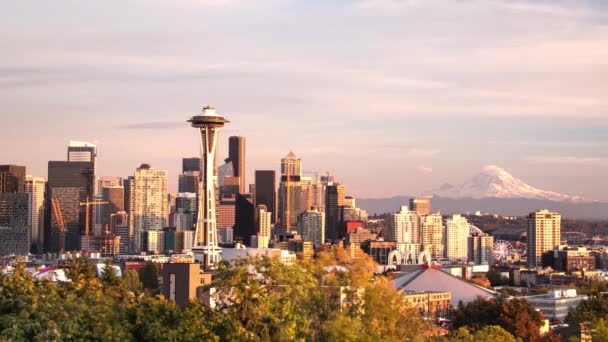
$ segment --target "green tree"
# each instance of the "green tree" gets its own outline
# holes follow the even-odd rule
[[[509,279],[507,277],[503,277],[501,273],[496,269],[492,267],[493,268],[490,268],[486,275],[486,278],[491,282],[489,283],[493,286],[501,286],[506,285],[509,283]]]
[[[73,281],[90,280],[96,277],[96,271],[95,267],[92,262],[87,256],[71,260],[68,268],[66,272],[66,276]]]
[[[159,274],[157,266],[152,262],[148,261],[145,265],[140,271],[140,277],[142,284],[143,288],[149,290],[153,293],[159,293]]]
[[[595,323],[592,327],[592,338],[593,342],[608,342],[608,325],[604,319],[600,318]]]
[[[105,286],[110,287],[118,286],[121,284],[121,280],[118,276],[117,272],[113,266],[113,265],[112,261],[108,259],[106,261],[100,277],[101,281]]]
[[[515,338],[507,331],[499,326],[493,325],[489,325],[491,326],[486,326],[472,334],[469,330],[463,327],[460,328],[454,332],[447,338],[444,340],[452,342],[515,342],[519,340]]]
[[[142,291],[142,285],[138,274],[135,270],[131,269],[126,269],[123,276],[123,283],[125,287],[126,290],[132,292],[136,294]]]

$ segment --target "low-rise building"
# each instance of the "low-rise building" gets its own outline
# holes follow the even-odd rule
[[[435,318],[436,317],[446,317],[449,311],[452,308],[451,303],[451,292],[417,291],[405,291],[404,295],[406,300],[406,302],[419,309],[421,314],[425,317]]]
[[[570,309],[576,308],[581,302],[588,299],[588,297],[584,295],[578,295],[575,289],[560,289],[548,291],[550,292],[543,295],[527,296],[522,298],[525,299],[535,308],[541,311],[546,319],[564,321]]]

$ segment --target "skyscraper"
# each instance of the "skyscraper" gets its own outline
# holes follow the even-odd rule
[[[178,182],[178,193],[198,193],[198,187],[200,180],[200,176],[199,171],[187,171],[179,175]]]
[[[233,237],[234,241],[241,241],[244,245],[250,246],[251,236],[256,235],[256,233],[255,208],[252,202],[251,194],[239,194],[236,194],[235,203],[235,224],[233,230]]]
[[[183,228],[181,226],[187,230],[192,230],[196,222],[198,212],[197,211],[198,207],[196,193],[178,193],[176,199],[175,210],[176,214],[185,214],[189,216],[180,226],[179,228]]]
[[[452,218],[446,220],[446,235],[445,244],[446,258],[451,261],[468,262],[468,239],[470,231],[468,220],[460,215],[453,215]]]
[[[278,216],[282,230],[286,232],[296,231],[297,218],[302,209],[301,200],[302,193],[301,188],[301,178],[302,174],[301,165],[301,159],[298,158],[290,151],[288,155],[281,159],[281,182],[279,187]]]
[[[344,185],[335,182],[334,184],[328,185],[326,191],[326,198],[325,202],[326,206],[325,210],[326,228],[326,240],[336,241],[339,237],[340,219],[340,207],[345,205],[345,189]]]
[[[239,193],[246,193],[245,168],[245,138],[241,136],[230,136],[229,139],[229,145],[228,149],[229,155],[228,159],[232,162],[234,171],[234,176],[239,178]]]
[[[199,193],[199,201],[198,216],[195,235],[195,247],[192,249],[195,255],[202,255],[203,259],[203,264],[205,269],[215,269],[221,257],[221,249],[218,245],[217,233],[216,210],[216,187],[218,186],[217,177],[217,150],[219,130],[229,121],[223,117],[218,115],[214,108],[208,106],[203,109],[202,115],[194,116],[189,120],[193,127],[197,129],[199,137],[201,158],[201,187],[202,193]]]
[[[29,194],[22,192],[0,192],[0,255],[6,255],[10,254],[25,255],[30,251],[30,236],[28,224],[29,218]]]
[[[416,212],[419,216],[425,215],[429,215],[431,212],[431,198],[429,197],[423,197],[419,198],[411,198],[410,201],[410,208],[411,210]]]
[[[191,158],[183,158],[182,161],[182,173],[191,172],[195,171],[196,172],[200,172],[200,168],[201,160],[202,159],[195,157]]]
[[[102,220],[101,218],[102,231],[110,230],[110,222],[112,215],[125,211],[125,205],[124,200],[125,196],[124,192],[125,192],[123,185],[117,185],[115,186],[105,186],[101,188],[102,194],[102,200],[108,202],[108,204],[103,206],[100,211],[102,212]]]
[[[168,206],[168,176],[167,171],[153,169],[147,164],[142,164],[136,171],[130,187],[130,227],[131,239],[134,243],[134,252],[144,251],[147,247],[142,244],[142,236],[147,230],[160,231],[168,224],[168,215],[169,211]]]
[[[546,210],[539,210],[529,214],[528,219],[527,237],[528,241],[527,248],[527,260],[529,269],[542,265],[542,254],[553,249],[561,243],[561,216],[557,213]]]
[[[428,251],[433,259],[442,258],[444,251],[443,238],[442,216],[439,214],[432,214],[430,215],[422,216],[420,221],[421,229],[421,242],[423,251]]]
[[[44,205],[45,183],[44,178],[27,175],[25,182],[25,192],[30,193],[30,202],[29,213],[30,217],[29,222],[30,239],[33,250],[41,253],[43,251],[44,231]]]
[[[26,170],[25,166],[9,165],[0,165],[0,192],[10,193],[11,192],[24,192],[25,186],[25,182]]]
[[[80,250],[80,236],[86,231],[85,208],[79,204],[93,198],[95,184],[94,163],[82,161],[48,161],[48,179],[46,195],[45,234],[44,240],[46,252],[59,252],[61,245],[67,251]],[[90,220],[88,229],[92,232],[92,220]],[[61,217],[57,217],[56,213],[61,213]],[[65,227],[65,234],[61,233]],[[63,228],[60,223],[64,223]]]
[[[274,170],[256,170],[255,173],[256,205],[264,205],[267,211],[271,213],[272,224],[276,222],[276,209],[277,211],[276,202],[276,188],[276,174]]]
[[[93,194],[97,194],[99,190],[97,182],[97,149],[96,145],[88,142],[74,141],[70,141],[68,148],[67,160],[71,162],[91,162],[93,165],[93,175],[94,185]]]
[[[302,240],[307,241],[312,241],[315,246],[321,246],[325,241],[325,213],[320,212],[316,209],[311,209],[303,212],[299,215],[298,220],[298,233],[302,236]]]

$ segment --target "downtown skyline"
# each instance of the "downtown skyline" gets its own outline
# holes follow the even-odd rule
[[[239,1],[179,1],[174,3],[136,2],[125,4],[114,2],[87,6],[65,2],[46,4],[11,3],[3,14],[3,39],[8,45],[0,75],[5,132],[0,138],[3,162],[27,166],[29,174],[45,177],[48,160],[63,160],[68,140],[91,141],[99,146],[99,176],[130,176],[142,162],[169,171],[170,192],[176,190],[181,158],[197,156],[197,146],[185,121],[206,103],[217,107],[234,122],[220,136],[220,158],[226,158],[228,136],[237,135],[247,138],[246,177],[251,183],[255,169],[279,169],[280,159],[291,150],[303,161],[304,171],[330,171],[358,198],[419,194],[445,183],[459,184],[478,172],[484,165],[496,164],[536,187],[608,202],[608,183],[604,176],[608,171],[608,107],[605,98],[608,51],[605,46],[607,14],[605,5],[595,1],[569,2],[488,1],[450,2],[337,1],[301,3],[275,0],[255,7]],[[66,12],[78,14],[68,20]],[[272,9],[275,17],[264,16]]]

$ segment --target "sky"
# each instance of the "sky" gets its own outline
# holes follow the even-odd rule
[[[446,182],[460,184],[493,163],[536,187],[608,202],[608,1],[411,0],[241,0],[174,0],[34,1],[4,1],[0,15],[0,162],[26,165],[28,173],[46,177],[48,160],[65,160],[69,139],[97,143],[99,175],[127,177],[143,162],[169,171],[170,191],[175,191],[182,157],[197,156],[197,136],[186,120],[208,104],[231,121],[221,132],[220,157],[226,158],[228,136],[241,135],[247,139],[247,183],[252,183],[254,169],[279,169],[280,159],[291,150],[302,159],[304,172],[329,171],[345,186],[348,194],[363,198],[426,193]]]

